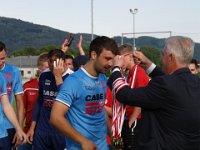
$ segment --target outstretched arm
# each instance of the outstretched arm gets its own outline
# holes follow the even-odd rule
[[[33,140],[33,138],[35,130],[36,125],[36,121],[32,121],[31,124],[31,125],[27,133],[27,142],[31,144],[32,144]]]
[[[159,75],[164,75],[164,74],[156,65],[141,52],[139,51],[134,51],[133,54],[135,63],[140,65],[141,66],[146,70],[147,74],[149,74],[150,77],[161,76]]]
[[[61,50],[65,53],[66,53],[69,47],[68,44],[68,39],[65,39],[61,46]]]
[[[80,37],[79,41],[76,46],[79,51],[80,56],[81,55],[85,55],[85,53],[82,47],[82,44],[83,38],[81,34]]]
[[[18,117],[20,126],[23,127],[24,115],[24,107],[23,98],[23,94],[19,94],[15,95],[15,96],[17,108]]]
[[[135,63],[143,67],[145,70],[149,68],[153,62],[146,57],[142,52],[138,51],[134,51],[133,54]]]
[[[9,101],[7,95],[2,95],[2,102],[3,110],[6,116],[15,128],[16,130],[16,134],[20,140],[21,141],[21,145],[22,144],[26,143],[27,140],[26,135],[23,131],[19,124],[15,113],[14,110]]]
[[[17,110],[17,114],[19,122],[20,127],[23,128],[24,116],[24,107],[23,98],[23,94],[18,94],[16,95],[15,95]],[[19,145],[20,143],[21,145],[21,139],[19,139],[19,137],[16,133],[13,140],[14,144],[15,142],[15,147]]]
[[[69,34],[69,37],[66,39],[65,40],[61,46],[61,50],[65,53],[66,53],[71,44],[73,39],[74,39],[74,35],[73,34]]]

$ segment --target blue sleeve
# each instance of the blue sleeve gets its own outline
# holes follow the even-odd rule
[[[21,74],[18,68],[15,68],[15,77],[14,75],[15,79],[14,85],[15,84],[13,91],[15,96],[17,94],[23,93],[23,89],[22,84]]]
[[[7,93],[6,86],[6,81],[3,75],[1,73],[0,76],[0,80],[1,78],[0,83],[0,95],[3,95]]]
[[[58,85],[57,86],[58,91],[59,91],[62,84],[60,84]]]
[[[39,117],[40,111],[42,106],[43,100],[43,91],[41,81],[42,80],[40,75],[39,82],[39,92],[38,97],[36,101],[32,115],[32,120],[37,122],[37,121]]]
[[[75,98],[78,96],[77,93],[77,88],[79,87],[78,82],[76,77],[76,79],[70,76],[68,78],[64,80],[63,84],[61,85],[60,89],[56,98],[56,100],[70,107],[70,106]]]

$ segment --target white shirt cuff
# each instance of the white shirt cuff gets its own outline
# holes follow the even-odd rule
[[[112,72],[113,74],[115,71],[119,71],[120,73],[120,69],[117,67],[113,69]]]
[[[149,68],[147,68],[146,72],[149,76],[150,72],[151,74],[153,70],[154,70],[156,66],[153,62]]]

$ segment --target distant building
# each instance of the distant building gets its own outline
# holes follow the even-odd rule
[[[21,72],[22,78],[25,79],[29,79],[35,77],[35,76],[37,73],[38,72],[37,63],[38,56],[17,56],[19,57],[15,57],[7,58],[6,62],[15,66],[19,67],[19,69]]]

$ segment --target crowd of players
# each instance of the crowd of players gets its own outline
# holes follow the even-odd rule
[[[198,116],[192,123],[195,129],[191,130],[187,129],[184,125],[179,125],[180,129],[175,129],[173,123],[161,126],[168,119],[175,119],[173,118],[167,118],[163,122],[162,118],[154,119],[167,115],[172,115],[177,116],[173,112],[180,113],[176,110],[182,109],[190,119],[193,114],[188,109],[198,114],[195,106],[178,107],[174,101],[172,111],[165,109],[172,106],[162,101],[168,91],[165,86],[167,84],[160,80],[154,83],[154,78],[150,81],[151,72],[158,68],[147,58],[140,52],[134,52],[132,46],[125,44],[119,47],[113,39],[104,36],[98,37],[91,42],[88,56],[86,56],[82,46],[82,35],[77,45],[80,55],[75,58],[73,56],[66,54],[69,47],[69,39],[65,40],[60,49],[54,49],[46,53],[41,54],[38,58],[37,66],[40,72],[39,76],[27,82],[22,86],[21,76],[18,68],[12,65],[6,63],[7,51],[5,44],[0,42],[0,128],[0,150],[9,150],[13,149],[24,150],[77,150],[81,149],[86,150],[107,150],[122,149],[126,150],[133,149],[145,149],[149,150],[162,149],[200,149],[199,130],[200,129],[196,128],[199,124]],[[166,44],[162,56],[165,74],[169,76],[178,70],[184,68],[190,69],[192,73],[198,74],[198,66],[195,60],[191,61],[194,48],[191,40],[185,37],[172,37],[166,40]],[[191,96],[192,100],[196,101],[199,95],[200,83],[199,86],[195,85],[195,93],[187,92],[187,87],[185,94]],[[113,66],[111,77],[108,82],[109,87],[107,87],[107,78],[104,74]],[[159,69],[153,76],[166,76]],[[196,75],[190,77],[191,73],[187,78],[200,82]],[[17,114],[11,105],[15,98]],[[173,97],[182,100],[175,91]],[[179,81],[183,86],[187,85],[190,91],[192,87]],[[161,103],[164,103],[166,108],[160,107]],[[115,107],[120,110],[113,113]],[[199,106],[200,102],[196,102],[196,106]],[[172,138],[174,142],[168,143]],[[143,133],[147,133],[148,136],[144,136]],[[179,75],[178,78],[185,79]],[[162,137],[158,141],[157,137]],[[183,56],[188,58],[182,59]],[[160,89],[161,93],[157,93]],[[129,101],[132,97],[133,101]],[[177,121],[182,117],[178,117]],[[172,87],[169,88],[173,91]]]

